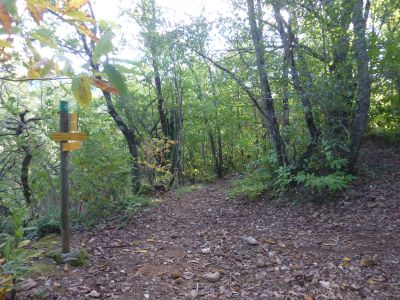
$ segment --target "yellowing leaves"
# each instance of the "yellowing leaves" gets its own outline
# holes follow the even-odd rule
[[[7,40],[0,39],[0,47],[5,48],[11,48],[12,46],[11,42],[10,42]]]
[[[89,2],[89,0],[70,0],[69,2],[68,0],[67,6],[69,10],[78,9],[82,8],[81,7]]]
[[[13,33],[12,32],[12,24],[13,20],[7,10],[3,2],[4,1],[0,1],[0,22],[3,26],[5,31],[9,34]]]
[[[85,74],[81,74],[73,78],[72,85],[72,91],[74,96],[77,101],[81,106],[86,107],[90,105],[92,98],[90,81],[89,77]]]
[[[96,78],[95,77],[92,81],[95,86],[104,91],[107,92],[115,94],[118,94],[118,90],[107,82],[103,80]]]
[[[87,36],[92,40],[96,42],[98,41],[98,39],[93,33],[86,25],[82,24],[78,24],[76,27],[77,30],[81,33]]]
[[[350,262],[351,262],[351,258],[347,257],[344,257],[342,260],[341,264],[339,264],[343,267],[345,267],[349,266]]]
[[[30,14],[38,26],[43,19],[43,16],[46,11],[47,13],[47,8],[44,6],[39,5],[34,2],[36,1],[31,0],[27,0],[26,2],[27,8]]]

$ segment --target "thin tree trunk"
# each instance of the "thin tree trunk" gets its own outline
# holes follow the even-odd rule
[[[217,135],[217,145],[218,145],[217,149],[218,155],[215,155],[215,167],[218,178],[223,178],[223,163],[222,142],[221,129],[218,111],[217,96],[215,84],[210,66],[208,66],[208,71],[210,84],[212,89],[213,102],[215,110],[216,125]]]
[[[170,137],[170,133],[168,129],[168,121],[164,111],[163,104],[164,106],[164,100],[162,92],[162,86],[161,79],[159,71],[159,66],[157,53],[155,37],[156,31],[156,19],[155,0],[151,0],[152,9],[151,14],[150,35],[149,40],[150,38],[150,48],[152,59],[152,64],[153,68],[155,85],[156,89],[157,97],[157,108],[158,110],[163,133],[165,137]]]
[[[292,48],[295,42],[295,40],[289,24],[288,29],[288,33],[286,33],[284,25],[284,21],[282,16],[280,12],[280,7],[278,6],[276,0],[273,3],[275,17],[278,25],[278,28],[282,43],[283,43],[284,47],[285,56],[289,64],[290,68],[290,73],[293,81],[293,85],[301,100],[304,108],[304,116],[305,120],[309,133],[311,137],[311,143],[316,144],[319,136],[319,131],[316,126],[315,123],[310,100],[301,83],[300,76],[296,64],[294,57],[293,48]]]
[[[182,85],[180,69],[177,65],[176,60],[175,54],[172,50],[172,58],[174,74],[174,83],[175,91],[177,99],[177,105],[178,109],[176,127],[175,142],[173,154],[173,158],[172,167],[173,165],[172,173],[172,177],[169,184],[171,188],[175,180],[176,176],[179,176],[179,181],[181,182],[182,175],[181,158],[182,154],[183,132],[183,113],[182,104],[183,102]],[[179,68],[179,74],[177,73]]]
[[[127,143],[130,154],[131,162],[131,176],[133,193],[139,191],[140,187],[140,178],[138,160],[138,144],[134,130],[134,129],[129,128],[126,124],[122,119],[116,110],[114,105],[112,101],[111,95],[109,92],[103,91],[103,95],[106,101],[108,112],[124,136]]]
[[[22,189],[26,204],[29,206],[32,204],[31,198],[32,194],[31,188],[29,184],[29,169],[32,158],[32,154],[31,150],[29,146],[22,146],[22,148],[25,154],[22,164],[21,169],[21,173],[20,177],[22,188]]]
[[[366,37],[366,25],[369,13],[369,2],[368,0],[364,11],[363,6],[363,0],[354,0],[353,9],[353,15],[352,20],[354,28],[355,41],[354,44],[356,56],[358,77],[358,84],[356,94],[356,102],[351,134],[351,150],[349,160],[349,169],[354,172],[355,171],[360,149],[368,123],[368,116],[370,104],[371,85],[368,66],[369,62]]]
[[[266,65],[265,58],[265,51],[262,38],[262,33],[257,26],[254,5],[254,0],[247,0],[249,22],[252,39],[256,55],[257,67],[261,92],[265,123],[276,152],[277,160],[279,165],[285,165],[287,162],[286,150],[280,134],[273,102],[272,94],[267,74],[265,69]]]

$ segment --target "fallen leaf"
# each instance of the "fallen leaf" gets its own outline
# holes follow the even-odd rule
[[[140,253],[145,254],[149,252],[147,250],[143,250],[139,249],[140,250],[134,250],[135,253]]]
[[[352,259],[348,257],[344,257],[342,260],[342,263],[341,261],[340,266],[346,267],[349,266],[351,260]]]
[[[372,259],[363,259],[360,261],[360,265],[363,267],[371,267],[377,265],[376,261]]]

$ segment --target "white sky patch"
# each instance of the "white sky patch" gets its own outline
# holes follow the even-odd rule
[[[214,20],[220,16],[225,15],[229,11],[230,5],[229,1],[225,0],[156,0],[156,5],[167,12],[168,14],[163,16],[170,21],[186,21],[192,17],[199,16],[204,10],[204,16],[210,21]],[[129,1],[119,0],[110,1],[98,0],[92,0],[93,6],[95,10],[96,16],[99,19],[114,21],[118,21],[119,7],[126,7],[127,3],[131,8],[141,1],[135,0]]]

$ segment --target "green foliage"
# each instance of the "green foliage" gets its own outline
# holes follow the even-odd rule
[[[110,82],[119,92],[122,96],[127,95],[128,91],[125,78],[123,76],[114,66],[108,63],[104,63],[104,71],[106,74]]]
[[[294,179],[297,183],[316,190],[320,192],[324,190],[328,190],[330,192],[335,192],[343,189],[347,187],[349,182],[350,182],[356,178],[350,174],[346,174],[342,172],[336,172],[323,176],[317,176],[314,174],[307,173],[303,171],[296,174]]]
[[[233,180],[232,182],[233,188],[228,191],[228,195],[232,196],[237,195],[244,195],[254,199],[262,193],[272,188],[273,174],[273,164],[269,160],[263,159],[258,160],[250,162],[246,169],[246,173],[242,178]]]
[[[177,187],[175,190],[175,192],[178,198],[182,198],[185,195],[191,192],[200,188],[200,185],[196,184],[197,185],[189,185]]]
[[[60,220],[59,212],[58,210],[54,211],[49,209],[47,212],[42,215],[40,215],[37,219],[35,223],[35,227],[37,228],[37,233],[38,237],[43,237],[50,234],[54,234],[55,233],[60,234],[60,223],[59,218]]]
[[[233,181],[233,188],[228,192],[232,195],[241,194],[254,198],[266,191],[270,191],[279,196],[285,193],[291,186],[296,185],[303,186],[319,192],[325,191],[334,193],[347,187],[350,182],[356,178],[355,176],[348,174],[344,171],[347,165],[347,159],[340,157],[334,154],[333,147],[326,141],[322,141],[320,148],[319,155],[314,155],[306,161],[305,169],[298,170],[293,166],[284,166],[276,167],[272,160],[260,160],[249,164],[247,168],[247,172],[243,179]],[[326,174],[318,174],[308,170],[316,170],[326,172]]]
[[[1,265],[0,274],[0,290],[4,288],[10,290],[9,281],[5,281],[6,286],[2,285],[2,280],[6,275],[11,275],[13,279],[19,278],[25,269],[24,265],[27,259],[26,249],[25,251],[24,247],[30,243],[30,240],[26,240],[23,233],[31,228],[25,228],[23,224],[24,224],[26,214],[26,210],[22,209],[17,209],[13,210],[11,218],[14,230],[13,234],[4,233],[0,234],[0,250],[1,256],[5,261],[5,263]]]
[[[94,64],[97,64],[101,56],[106,54],[112,51],[113,47],[112,41],[113,35],[112,31],[108,31],[103,35],[97,43],[95,49],[94,47],[92,58]]]

